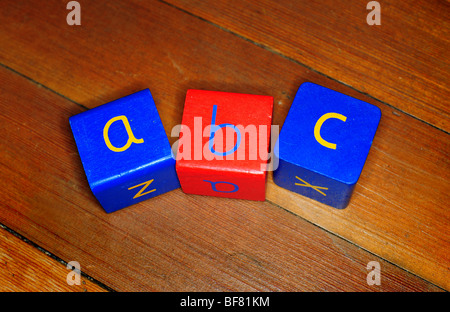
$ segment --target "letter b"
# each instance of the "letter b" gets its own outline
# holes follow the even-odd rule
[[[239,129],[234,125],[226,123],[225,124],[215,125],[217,109],[217,105],[214,105],[213,108],[211,124],[211,128],[209,144],[209,150],[214,154],[220,156],[225,156],[234,153],[239,147],[241,140],[241,134]],[[236,132],[237,136],[237,141],[235,145],[230,150],[223,152],[219,152],[214,149],[214,138],[216,131],[220,129],[221,128],[226,128],[224,127],[229,127],[231,128]]]

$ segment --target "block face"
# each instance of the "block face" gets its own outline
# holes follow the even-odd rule
[[[171,156],[155,165],[151,166],[146,170],[139,171],[125,179],[118,181],[116,185],[111,185],[107,188],[96,189],[94,193],[102,206],[108,212],[112,212],[142,201],[170,191],[176,188],[180,187],[175,169],[175,161]]]
[[[278,167],[273,176],[274,182],[279,186],[307,197],[336,208],[341,209],[345,208],[348,204],[353,190],[356,184],[346,184],[317,173],[298,166],[284,160],[280,158]]]
[[[184,109],[177,156],[176,168],[183,192],[194,194],[255,200],[265,200],[265,189],[266,169],[270,139],[270,130],[272,119],[273,97],[267,96],[197,90],[188,90]]]
[[[258,173],[252,173],[229,171],[218,171],[211,168],[207,169],[203,168],[178,167],[178,174],[180,178],[180,182],[184,193],[210,196],[231,198],[264,201],[265,197],[266,174],[264,172]]]
[[[72,117],[69,120],[85,172],[92,191],[107,212],[111,212],[177,188],[179,184],[175,170],[175,161],[172,156],[171,148],[166,135],[150,91],[147,89],[100,106]],[[128,189],[132,186],[154,179],[139,196],[133,198],[140,187]],[[154,192],[147,192],[154,188]]]
[[[338,208],[344,208],[361,173],[368,154],[381,117],[381,111],[375,106],[327,88],[311,83],[305,83],[300,86],[279,136],[276,148],[280,163],[278,170],[274,174],[274,180],[278,185]],[[298,185],[294,183],[326,187],[325,196],[313,188]],[[298,171],[299,179],[306,180],[306,184],[291,175]]]

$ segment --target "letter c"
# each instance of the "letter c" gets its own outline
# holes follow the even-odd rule
[[[104,140],[108,148],[112,151],[117,152],[121,152],[127,150],[131,145],[133,143],[139,144],[144,142],[144,140],[142,139],[136,139],[133,134],[130,125],[126,116],[122,115],[113,118],[108,121],[105,126],[103,130],[103,134]],[[128,135],[128,139],[126,144],[124,146],[120,147],[116,147],[111,144],[108,134],[109,129],[112,124],[113,123],[120,120],[123,122],[125,129]]]
[[[320,132],[322,126],[324,122],[328,119],[333,118],[338,119],[344,122],[346,121],[347,117],[343,115],[336,113],[327,113],[325,114],[319,118],[315,125],[314,130],[314,136],[318,143],[324,146],[325,147],[332,149],[336,149],[336,144],[328,142],[321,137]]]

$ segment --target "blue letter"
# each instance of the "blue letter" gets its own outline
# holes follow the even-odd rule
[[[232,193],[238,191],[239,189],[238,185],[234,184],[235,183],[219,181],[215,182],[206,180],[203,181],[207,182],[211,183],[211,184],[213,191],[225,193]],[[216,185],[216,184],[220,183],[229,184],[234,186],[234,189],[231,191],[223,191],[217,190]]]
[[[215,125],[216,116],[217,110],[217,105],[214,105],[213,108],[211,124],[211,130],[209,144],[209,148],[212,153],[221,156],[225,156],[234,153],[238,148],[240,144],[241,138],[241,134],[238,128],[234,125],[226,123],[226,124]],[[213,147],[214,145],[214,138],[215,132],[221,128],[225,128],[223,127],[229,127],[231,128],[236,132],[237,136],[237,141],[233,148],[231,150],[224,152],[219,152],[215,151]]]

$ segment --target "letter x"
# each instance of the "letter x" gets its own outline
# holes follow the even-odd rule
[[[296,179],[297,179],[304,183],[303,184],[297,183],[294,184],[296,185],[308,187],[310,187],[312,188],[323,195],[326,196],[326,194],[319,189],[328,190],[328,188],[326,187],[314,186],[303,180],[297,176],[296,175]]]

